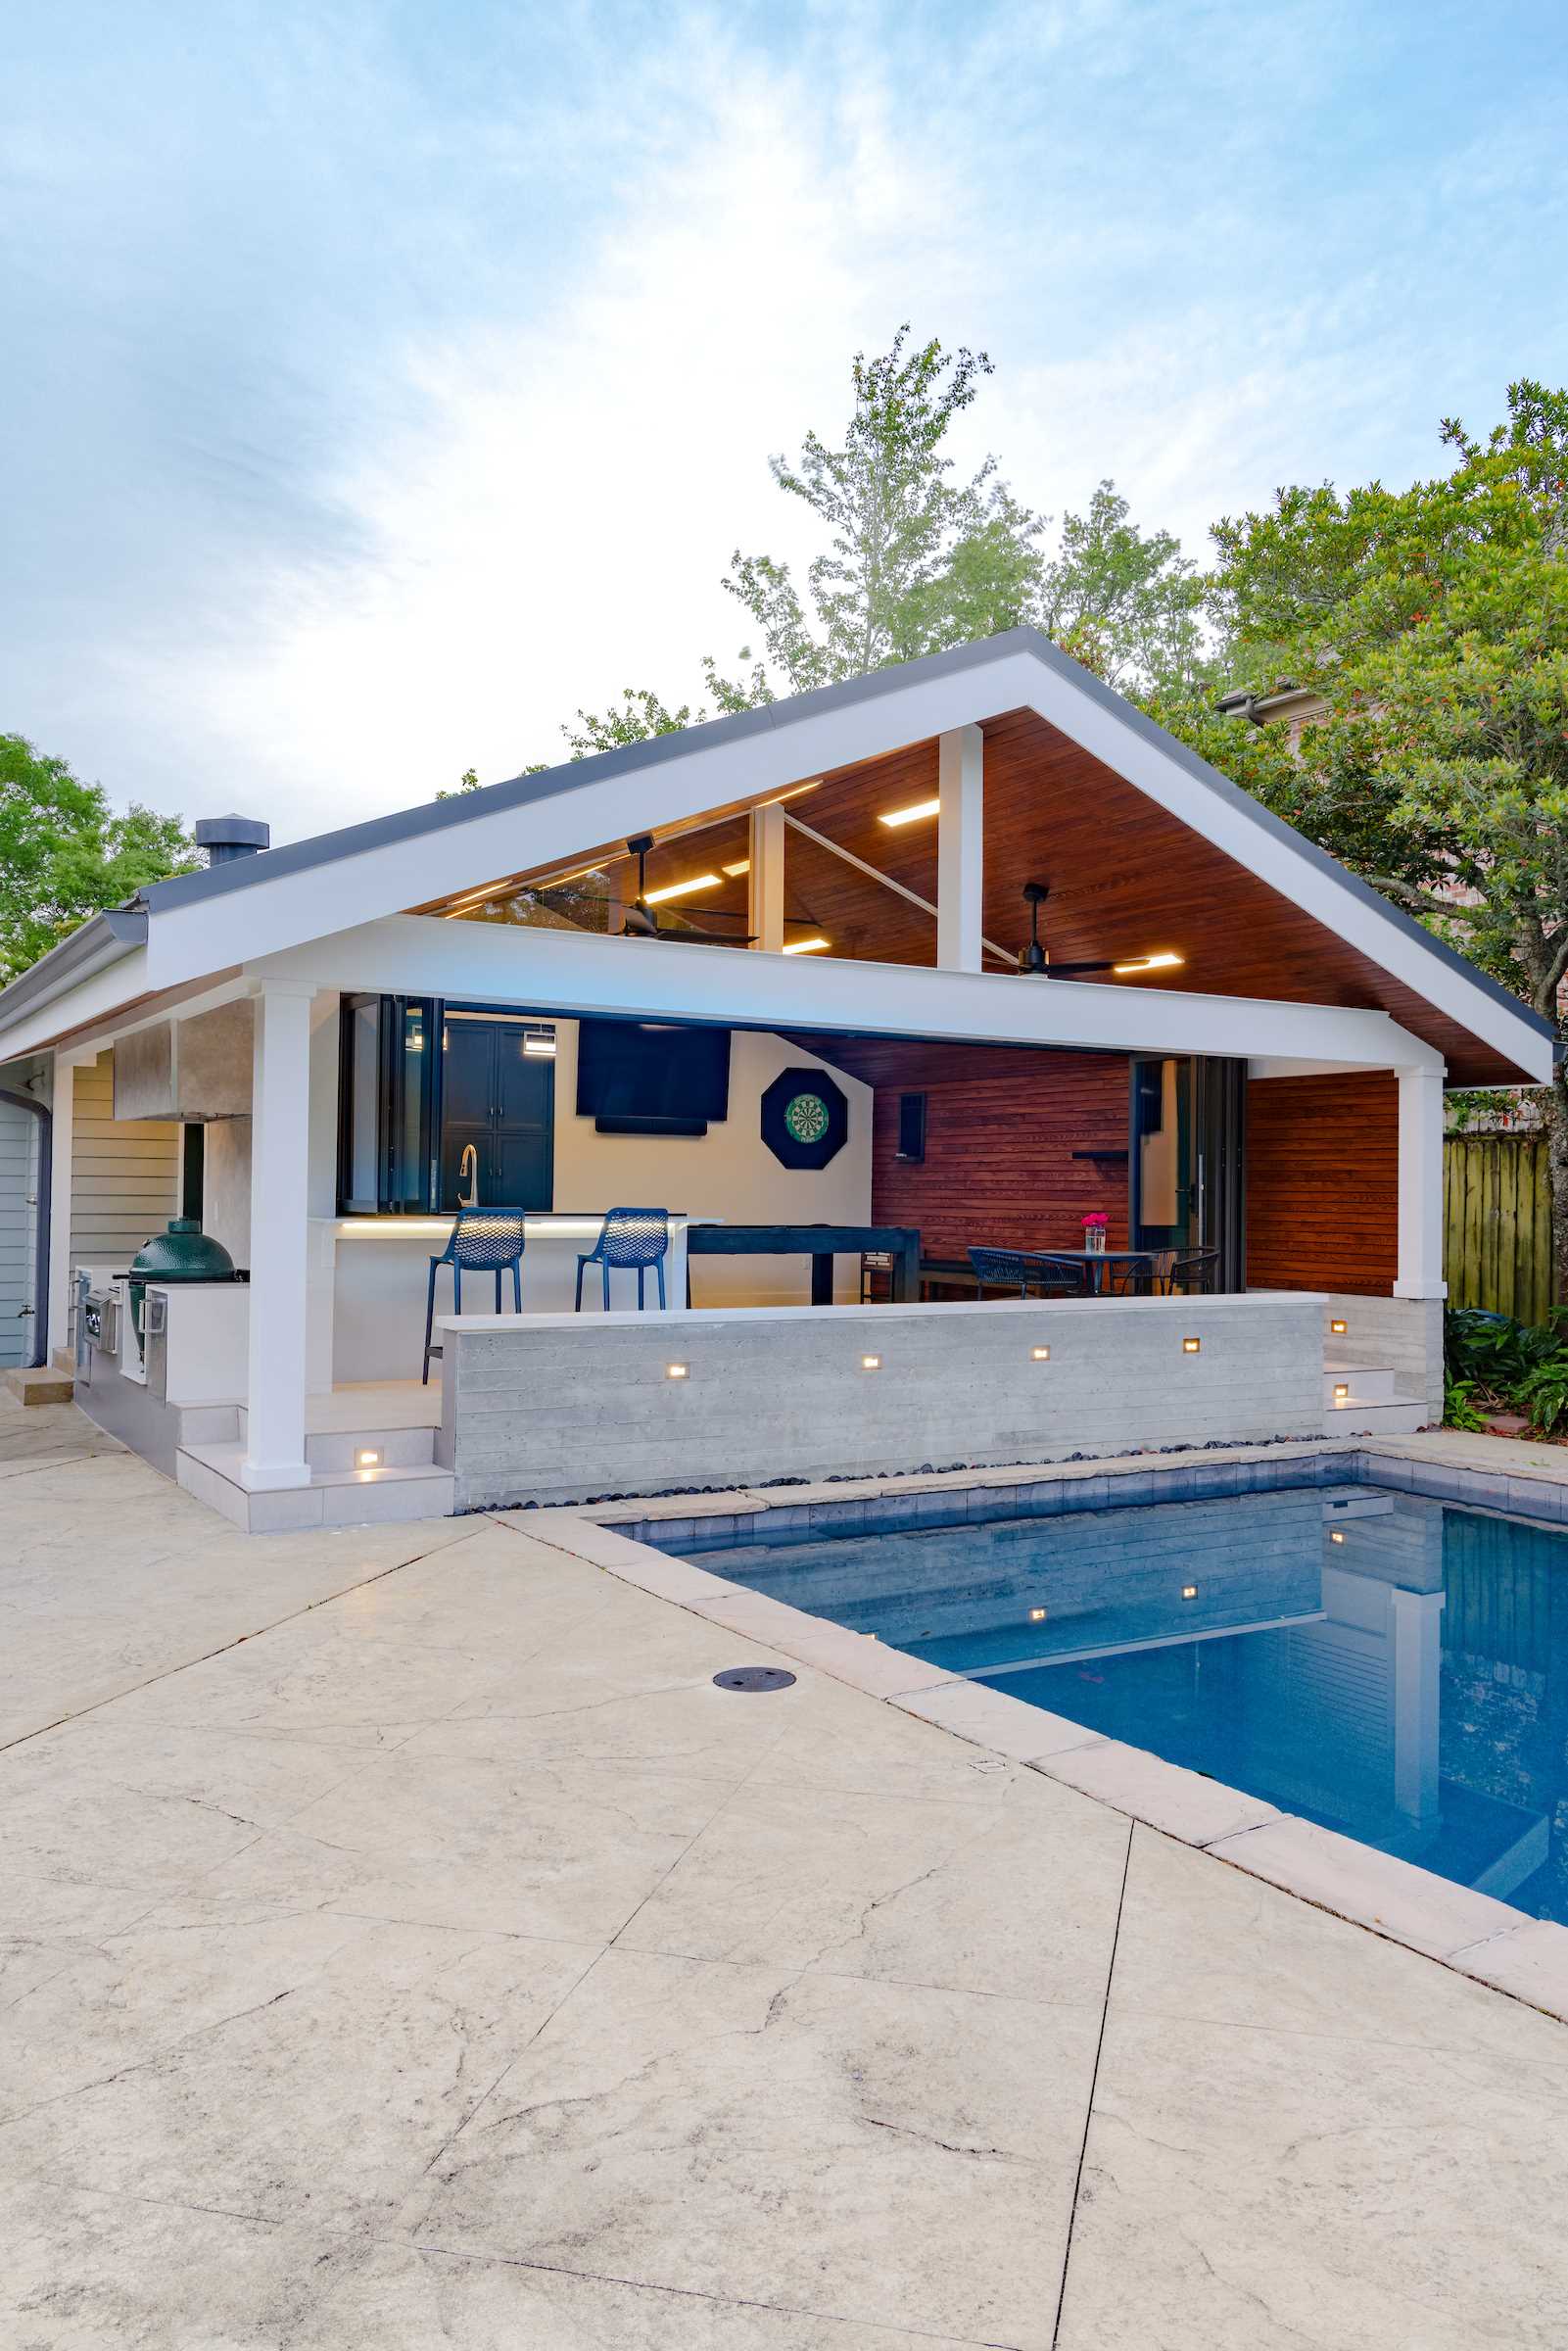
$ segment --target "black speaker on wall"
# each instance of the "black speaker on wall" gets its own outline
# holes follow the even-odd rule
[[[923,1092],[905,1092],[898,1096],[898,1137],[896,1157],[901,1162],[924,1162],[926,1154],[927,1113],[927,1095]]]

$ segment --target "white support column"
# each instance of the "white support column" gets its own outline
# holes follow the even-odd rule
[[[304,1451],[307,1373],[308,1207],[310,1006],[315,987],[305,982],[266,981],[257,993],[254,1048],[252,1202],[247,1449],[239,1473],[241,1484],[254,1491],[300,1487],[310,1481]]]
[[[72,1274],[71,1215],[75,1062],[58,1051],[54,1058],[51,1139],[51,1176],[49,1214],[50,1258],[46,1361],[52,1362],[55,1350],[68,1348],[71,1342],[71,1326]]]
[[[1398,1276],[1394,1284],[1394,1296],[1418,1299],[1444,1299],[1448,1293],[1443,1276],[1443,1175],[1444,1120],[1443,1072],[1420,1069],[1399,1069],[1398,1078]]]
[[[981,969],[981,921],[983,867],[983,738],[979,727],[972,724],[939,736],[938,792],[937,966],[944,969],[978,973]]]
[[[777,803],[752,809],[749,822],[748,927],[754,948],[762,952],[780,953],[784,944],[785,823],[784,807]]]

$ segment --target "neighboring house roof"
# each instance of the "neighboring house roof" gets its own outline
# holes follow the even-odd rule
[[[1209,807],[1229,855],[1259,872],[1316,877],[1312,895],[1341,906],[1361,936],[1396,943],[1407,986],[1411,969],[1444,976],[1448,997],[1458,974],[1476,1005],[1502,1007],[1527,1030],[1550,1037],[1551,1026],[1032,629],[1020,630],[703,724],[151,885],[121,907],[93,919],[0,992],[0,1039],[27,1016],[185,918],[223,906],[222,953],[208,939],[208,971],[426,901],[467,834],[474,838],[479,882],[502,869],[487,860],[499,835],[494,819],[533,811],[551,845],[583,850],[613,835],[596,828],[621,780],[641,779],[646,823],[668,823],[727,799],[731,767],[740,778],[736,799],[757,788],[743,779],[765,771],[784,780],[874,757],[998,708],[1027,705],[1146,792],[1172,787],[1182,799],[1181,821],[1203,833]],[[356,862],[354,908],[338,913],[339,896],[320,888],[325,871]],[[584,837],[568,841],[560,820],[583,810]],[[246,920],[264,900],[267,920]]]

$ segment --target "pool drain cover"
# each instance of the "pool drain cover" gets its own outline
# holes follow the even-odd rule
[[[761,1666],[744,1666],[720,1672],[713,1677],[714,1685],[720,1689],[743,1692],[772,1692],[794,1685],[796,1677],[785,1669]]]

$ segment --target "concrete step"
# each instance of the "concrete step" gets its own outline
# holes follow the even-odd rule
[[[1327,1407],[1324,1415],[1324,1435],[1343,1436],[1364,1433],[1408,1434],[1430,1424],[1426,1405],[1414,1400],[1378,1398],[1368,1400],[1352,1397]]]
[[[305,1456],[313,1472],[351,1472],[369,1468],[427,1467],[433,1464],[436,1429],[427,1423],[307,1432]],[[234,1428],[220,1432],[235,1437],[243,1447],[248,1437],[248,1414],[244,1405],[235,1409]],[[187,1439],[207,1435],[187,1427]]]
[[[453,1475],[431,1463],[364,1468],[313,1469],[309,1486],[253,1493],[239,1482],[239,1468],[244,1456],[243,1444],[237,1442],[182,1447],[175,1460],[179,1485],[250,1534],[292,1531],[312,1526],[340,1526],[423,1520],[451,1515],[454,1500]]]
[[[1344,1386],[1350,1395],[1365,1401],[1380,1399],[1388,1401],[1408,1400],[1400,1385],[1397,1374],[1391,1368],[1358,1363],[1337,1363],[1326,1361],[1323,1375],[1325,1404],[1334,1404],[1337,1389]]]
[[[73,1378],[71,1373],[54,1368],[41,1367],[32,1368],[9,1367],[0,1375],[7,1391],[23,1406],[38,1406],[68,1404],[73,1400]]]

